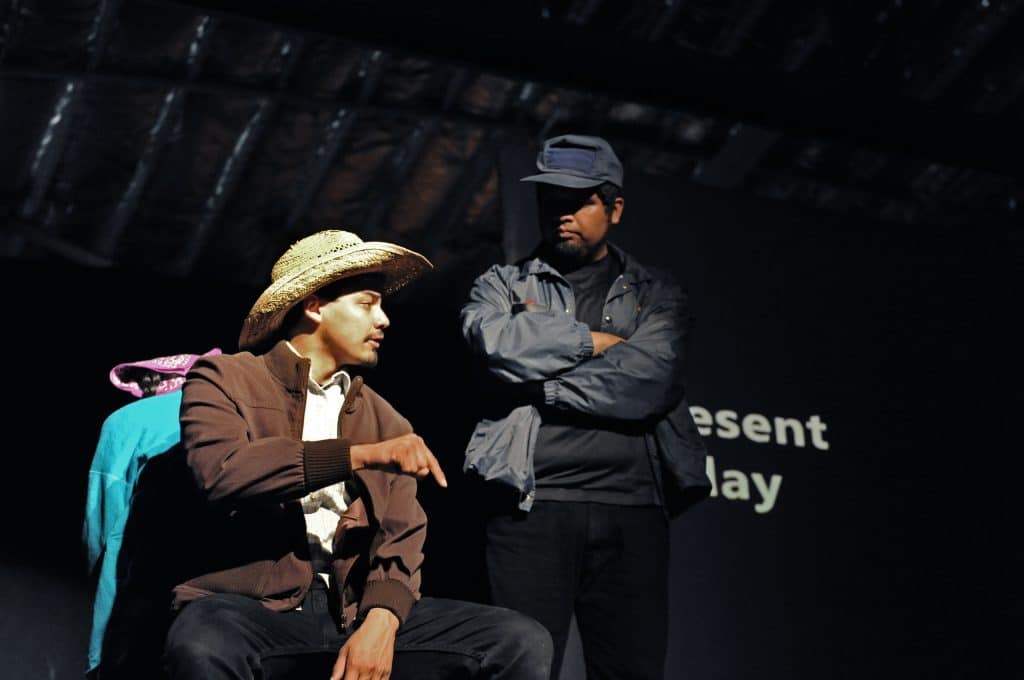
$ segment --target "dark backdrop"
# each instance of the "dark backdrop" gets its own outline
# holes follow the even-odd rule
[[[689,289],[696,320],[688,362],[691,402],[726,422],[707,430],[718,494],[674,522],[669,678],[978,677],[1005,673],[1021,645],[1012,620],[1020,621],[1019,593],[1009,585],[1021,558],[1009,528],[1016,452],[1008,433],[1019,390],[1002,319],[1014,316],[1010,284],[1016,285],[1004,226],[984,223],[945,228],[863,223],[697,187],[646,182],[628,186],[626,217],[615,238],[636,256],[671,269]],[[111,387],[105,374],[116,363],[164,354],[233,348],[240,322],[258,291],[209,281],[163,280],[139,272],[91,270],[5,261],[0,276],[5,294],[4,470],[0,664],[11,678],[75,678],[84,667],[90,601],[80,540],[86,473],[102,419],[132,397]],[[398,297],[389,309],[393,324],[371,382],[408,415],[441,459],[454,486],[443,492],[425,483],[420,494],[433,520],[425,578],[427,593],[476,599],[485,595],[474,508],[457,472],[473,420],[473,389],[456,325],[456,312],[473,272],[459,271],[428,279],[417,298]],[[803,446],[760,433],[779,416],[805,424],[815,414],[825,426],[817,447],[805,425]],[[755,472],[764,484],[779,483],[770,510],[757,489]],[[752,413],[754,417],[745,436],[740,422]]]
[[[1005,226],[980,222],[956,228],[865,223],[708,190],[646,182],[630,186],[619,242],[644,259],[673,270],[690,291],[695,318],[689,362],[691,402],[711,411],[809,420],[815,414],[828,428],[818,436],[829,448],[815,446],[808,431],[802,447],[794,445],[794,435],[761,443],[716,426],[707,438],[720,493],[674,524],[673,539],[672,641],[669,678],[980,677],[1005,668],[1019,637],[1005,626],[1011,601],[1020,607],[1007,585],[1012,563],[1005,552],[1013,465],[1008,415],[1018,393],[1004,329],[1011,276]],[[751,481],[750,500],[723,497],[723,469],[780,478],[774,508],[758,513],[758,493]]]

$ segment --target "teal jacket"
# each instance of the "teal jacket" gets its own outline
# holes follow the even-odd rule
[[[180,441],[179,415],[182,393],[178,391],[139,399],[112,412],[103,423],[89,473],[83,535],[90,573],[98,576],[94,605],[88,657],[89,671],[100,664],[103,638],[117,591],[117,564],[123,533],[129,512],[133,490],[143,467],[148,460],[167,451]]]

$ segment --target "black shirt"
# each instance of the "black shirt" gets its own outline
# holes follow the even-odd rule
[[[534,464],[537,483],[536,500],[585,501],[631,505],[658,505],[643,428],[617,425],[603,420],[546,410],[541,410],[542,422],[538,432],[534,456]],[[575,318],[588,325],[592,331],[600,331],[603,311],[609,290],[622,271],[622,264],[610,253],[600,260],[563,275],[572,286],[575,298]]]

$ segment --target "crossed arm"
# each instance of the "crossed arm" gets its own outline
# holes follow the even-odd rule
[[[514,384],[533,383],[542,391],[544,404],[552,408],[618,420],[639,421],[666,414],[683,396],[682,369],[688,314],[686,297],[678,287],[661,282],[654,284],[651,303],[643,306],[637,330],[627,338],[589,330],[586,325],[556,311],[529,312],[513,310],[507,283],[493,270],[478,279],[461,314],[464,337],[490,373],[504,383]]]

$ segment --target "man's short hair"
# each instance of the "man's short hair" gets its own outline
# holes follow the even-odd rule
[[[382,273],[372,272],[355,276],[343,278],[328,284],[317,290],[314,295],[322,299],[329,301],[350,293],[368,289],[381,291],[386,281],[386,277]]]
[[[611,182],[605,182],[595,188],[595,191],[604,205],[607,213],[610,215],[613,211],[615,206],[615,200],[623,196],[621,187]]]
[[[381,290],[386,280],[385,274],[375,272],[338,279],[322,287],[312,294],[325,301],[332,301],[343,295],[362,290],[370,289]],[[277,339],[288,338],[293,334],[295,328],[303,317],[303,304],[300,300],[286,314],[281,324],[281,329]]]

